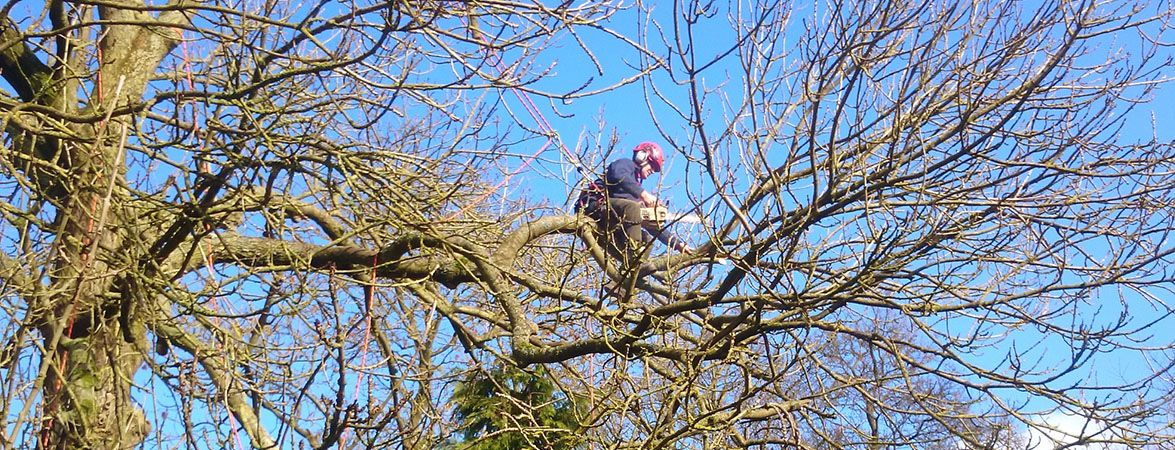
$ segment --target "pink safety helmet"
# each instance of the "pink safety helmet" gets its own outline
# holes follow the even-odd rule
[[[650,142],[644,142],[637,145],[633,150],[633,160],[639,163],[647,161],[651,166],[655,172],[660,172],[664,162],[665,157],[663,151],[657,144]]]

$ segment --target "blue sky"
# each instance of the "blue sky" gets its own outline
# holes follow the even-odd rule
[[[660,184],[659,192],[675,205],[687,205],[689,193],[704,194],[710,191],[697,177],[697,169],[687,173],[686,154],[694,134],[686,120],[656,97],[660,95],[677,105],[686,105],[687,88],[659,72],[654,78],[656,90],[645,82],[634,82],[601,95],[564,101],[530,94],[543,118],[558,132],[559,142],[546,147],[530,167],[515,174],[501,191],[504,196],[549,202],[552,207],[567,208],[565,202],[573,193],[572,187],[582,178],[558,147],[561,143],[572,151],[583,151],[589,158],[583,162],[598,170],[606,158],[594,152],[597,146],[606,144],[613,130],[619,136],[614,157],[624,157],[639,142],[650,140],[669,148],[671,142],[678,143],[681,151],[670,151],[665,173],[660,177],[648,181],[646,185]],[[542,55],[536,66],[552,69],[550,74],[533,87],[561,93],[588,83],[589,90],[612,84],[629,77],[641,62],[641,56],[617,38],[599,31],[585,30],[581,37],[591,48],[593,57],[607,69],[602,74],[571,37],[563,35],[556,39],[561,51]],[[1137,105],[1121,132],[1126,140],[1146,142],[1152,139],[1169,144],[1175,135],[1175,90],[1165,85],[1149,102]],[[1114,352],[1100,355],[1090,374],[1106,381],[1134,375],[1134,369],[1146,363],[1136,352]],[[712,21],[705,22],[699,32],[710,47],[699,49],[702,55],[720,55],[734,43],[731,30],[719,15]],[[1146,300],[1132,294],[1106,291],[1100,300],[1089,302],[1105,318],[1113,318],[1122,298],[1141,303],[1130,311],[1145,321]],[[711,87],[727,82],[732,96],[737,94],[739,68],[717,63],[702,74],[702,80]],[[630,11],[618,14],[608,25],[624,36],[638,36],[647,20]],[[500,95],[507,106],[528,126],[536,126],[516,93],[503,91]],[[1052,344],[1046,336],[1027,333],[1007,342],[1045,343],[1031,352],[1043,358],[1052,352]],[[730,121],[726,111],[712,109],[704,112],[705,128],[721,130]],[[510,148],[510,153],[530,155],[547,145],[543,138],[533,138],[522,148]],[[667,24],[670,12],[668,4],[658,4],[653,11],[657,20]],[[1151,333],[1154,344],[1171,345],[1173,336],[1169,333]],[[794,20],[803,20],[815,12],[797,8]],[[1006,349],[996,348],[986,359],[994,364]],[[1171,330],[1174,325],[1169,317],[1157,330]],[[512,162],[514,169],[527,162],[525,155]],[[502,55],[508,64],[512,55]],[[785,47],[797,43],[781,42]]]
[[[630,83],[602,95],[564,100],[524,94],[538,106],[542,119],[550,123],[568,149],[588,151],[587,165],[604,163],[591,149],[607,142],[613,132],[618,136],[617,150],[624,155],[636,144],[649,139],[669,148],[671,138],[680,151],[687,152],[694,133],[685,119],[662,99],[681,107],[688,105],[688,87],[658,70],[652,78]],[[579,38],[591,48],[591,56],[582,50],[578,42],[565,35],[555,42],[559,49],[542,55],[534,66],[551,69],[547,76],[532,86],[537,89],[560,94],[586,85],[588,91],[628,79],[643,60],[630,45],[602,32],[581,30]],[[1149,101],[1136,105],[1120,132],[1124,141],[1171,143],[1175,135],[1175,89],[1165,86],[1156,91]],[[540,155],[538,168],[521,172],[511,180],[519,186],[543,186],[538,191],[547,194],[554,188],[578,181],[578,174],[566,167],[575,165],[552,144]],[[720,15],[711,20],[699,23],[697,33],[706,35],[701,41],[712,47],[697,50],[700,55],[717,58],[724,55],[735,44],[735,35]],[[708,67],[699,77],[706,86],[726,85],[731,96],[739,96],[739,69],[731,60]],[[671,152],[665,173],[659,181],[670,197],[683,195],[686,159]],[[629,37],[638,36],[638,31],[652,32],[650,19],[630,10],[615,16],[606,26]],[[535,127],[515,92],[502,92],[505,103],[523,123]],[[720,130],[728,125],[727,111],[710,109],[703,114],[706,128]],[[652,3],[653,19],[669,28],[673,12],[668,4]],[[1139,36],[1125,34],[1112,43],[1129,51]],[[806,9],[801,4],[792,18],[793,22],[810,19],[803,14],[824,14]],[[653,51],[664,53],[660,43],[648,42]],[[1094,62],[1104,55],[1094,52],[1084,59]],[[537,151],[546,141],[536,139],[531,147]],[[515,153],[530,155],[529,149],[511,149]],[[783,47],[796,43],[779,42]],[[502,55],[508,64],[511,55]]]
[[[655,94],[646,83],[634,83],[596,97],[563,101],[532,97],[567,147],[573,151],[594,148],[614,130],[619,138],[617,150],[623,157],[632,146],[649,139],[667,146],[668,140],[660,132],[686,146],[694,135],[685,120],[655,97],[660,95],[679,105],[686,105],[686,88],[661,74],[653,78],[658,85]],[[1175,321],[1162,308],[1170,308],[1170,286],[1150,292],[1155,298],[1109,287],[1092,291],[1079,310],[1091,324],[1111,325],[1126,310],[1132,327],[1159,320],[1149,331],[1139,334],[1148,340],[1137,344],[1120,340],[1120,344],[1144,347],[1169,347],[1175,344],[1175,335],[1166,330],[1175,329]],[[536,86],[558,91],[561,83],[577,86],[590,76],[599,86],[626,77],[641,58],[626,45],[601,34],[593,37],[586,33],[580,37],[589,42],[599,62],[608,67],[621,67],[619,71],[599,75],[570,38],[560,41],[566,50],[551,62],[552,76]],[[1167,67],[1157,76],[1164,84],[1131,109],[1117,132],[1117,140],[1126,143],[1169,145],[1175,138],[1175,90],[1166,81],[1175,75]],[[1057,385],[1087,381],[1097,384],[1114,384],[1133,379],[1148,368],[1152,370],[1175,356],[1168,352],[1103,348],[1089,356],[1089,362],[1079,370],[1056,381]],[[541,170],[522,171],[510,181],[507,195],[527,197],[559,207],[572,193],[571,186],[579,180],[578,174],[568,168],[568,159],[552,146],[542,154]],[[1002,359],[1013,347],[1042,367],[1061,367],[1072,355],[1069,344],[1044,331],[1025,328],[1018,330],[1001,344],[976,355],[980,364],[995,367],[1008,363]],[[697,183],[686,183],[685,157],[673,152],[662,177],[646,183],[658,183],[663,197],[681,201]],[[1108,54],[1138,49],[1143,36],[1126,33],[1104,41],[1105,47],[1096,47],[1080,60],[1093,64],[1105,59]],[[720,54],[733,43],[732,34],[722,19],[708,23],[705,33],[712,48],[700,49],[703,54]],[[721,63],[701,74],[707,85],[729,84],[731,95],[738,95],[738,68]],[[704,114],[707,128],[726,127],[725,111],[711,110]],[[640,18],[627,14],[615,21],[617,29],[629,30],[634,36]],[[1079,422],[1074,415],[1055,411],[1046,421],[1067,425]],[[1036,399],[1029,406],[1047,411],[1050,402]],[[655,9],[657,20],[668,23],[666,9]],[[1158,59],[1175,57],[1175,51],[1166,46]],[[801,20],[813,11],[797,10],[793,20]],[[1088,77],[1114,77],[1115,73],[1089,73]],[[589,151],[595,165],[604,162]],[[515,105],[514,95],[506,95],[508,103]],[[1019,393],[1007,392],[1010,399],[1019,398]],[[1098,253],[1096,246],[1086,249]],[[1112,392],[1101,399],[1113,398]],[[1133,90],[1139,93],[1144,85]]]

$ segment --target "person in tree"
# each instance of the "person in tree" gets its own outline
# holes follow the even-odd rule
[[[589,184],[581,193],[576,205],[576,210],[598,221],[612,236],[613,245],[625,256],[630,256],[655,239],[682,253],[692,253],[693,249],[686,241],[668,231],[644,224],[641,217],[641,208],[663,205],[656,196],[644,189],[641,183],[652,174],[661,172],[665,159],[664,152],[656,143],[644,142],[635,147],[631,158],[620,158],[608,164],[602,177]]]

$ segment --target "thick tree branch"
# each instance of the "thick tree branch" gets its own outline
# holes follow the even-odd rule
[[[0,74],[15,90],[21,101],[28,102],[38,101],[52,77],[52,69],[39,59],[24,40],[25,36],[11,19],[3,16],[0,20]]]
[[[229,233],[219,233],[207,237],[213,244],[214,263],[232,264],[253,268],[326,269],[332,267],[370,268],[373,262],[380,263],[375,272],[376,277],[406,280],[432,280],[451,287],[475,280],[468,267],[445,256],[434,255],[420,256],[407,256],[410,251],[445,244],[421,235],[411,235],[402,237],[378,251],[359,247],[350,244],[320,245],[265,238],[247,237]],[[181,266],[178,256],[174,256],[164,264],[169,267]],[[189,266],[184,271],[195,269]]]

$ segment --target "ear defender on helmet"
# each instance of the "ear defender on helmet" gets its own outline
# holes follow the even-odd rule
[[[664,161],[664,154],[660,147],[656,144],[651,142],[645,142],[636,146],[633,151],[633,160],[638,163],[649,163],[655,172],[660,172]]]

